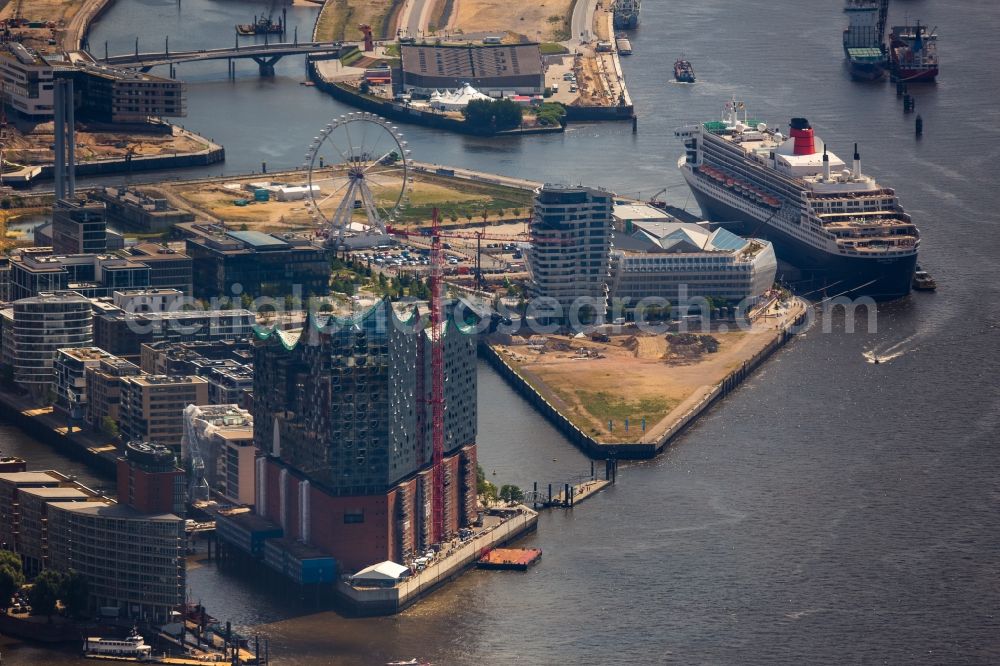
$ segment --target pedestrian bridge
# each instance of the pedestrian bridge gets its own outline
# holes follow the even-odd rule
[[[252,59],[259,65],[261,77],[274,75],[274,66],[281,57],[299,55],[320,55],[337,56],[344,42],[296,42],[291,43],[256,44],[241,46],[237,43],[234,47],[188,51],[168,51],[153,53],[139,53],[137,49],[134,53],[121,55],[107,56],[100,62],[111,66],[138,69],[146,73],[154,67],[189,62],[197,62],[221,60]]]

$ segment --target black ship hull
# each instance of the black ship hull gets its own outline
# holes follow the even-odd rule
[[[917,254],[900,257],[870,258],[853,257],[831,254],[805,243],[773,226],[752,218],[747,214],[692,187],[692,191],[706,218],[718,222],[727,222],[723,226],[737,234],[766,239],[773,244],[777,258],[799,270],[803,279],[794,281],[801,287],[824,292],[827,297],[841,294],[849,298],[867,296],[879,301],[893,300],[906,296],[911,290],[917,259]]]

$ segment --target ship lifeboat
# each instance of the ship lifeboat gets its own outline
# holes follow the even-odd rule
[[[726,187],[730,189],[734,187],[734,179],[730,178],[727,178],[725,184]]]

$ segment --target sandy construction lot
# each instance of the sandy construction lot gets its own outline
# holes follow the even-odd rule
[[[494,32],[501,33],[508,31],[523,35],[532,40],[541,42],[562,41],[569,38],[568,31],[568,18],[573,5],[572,0],[544,0],[540,1],[524,0],[454,0],[448,27],[449,31],[461,30],[468,33]]]

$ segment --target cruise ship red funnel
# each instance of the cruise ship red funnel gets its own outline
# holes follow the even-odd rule
[[[794,150],[794,155],[810,155],[816,153],[814,138],[814,133],[807,119],[803,118],[792,118],[790,124],[790,134],[795,139]]]

